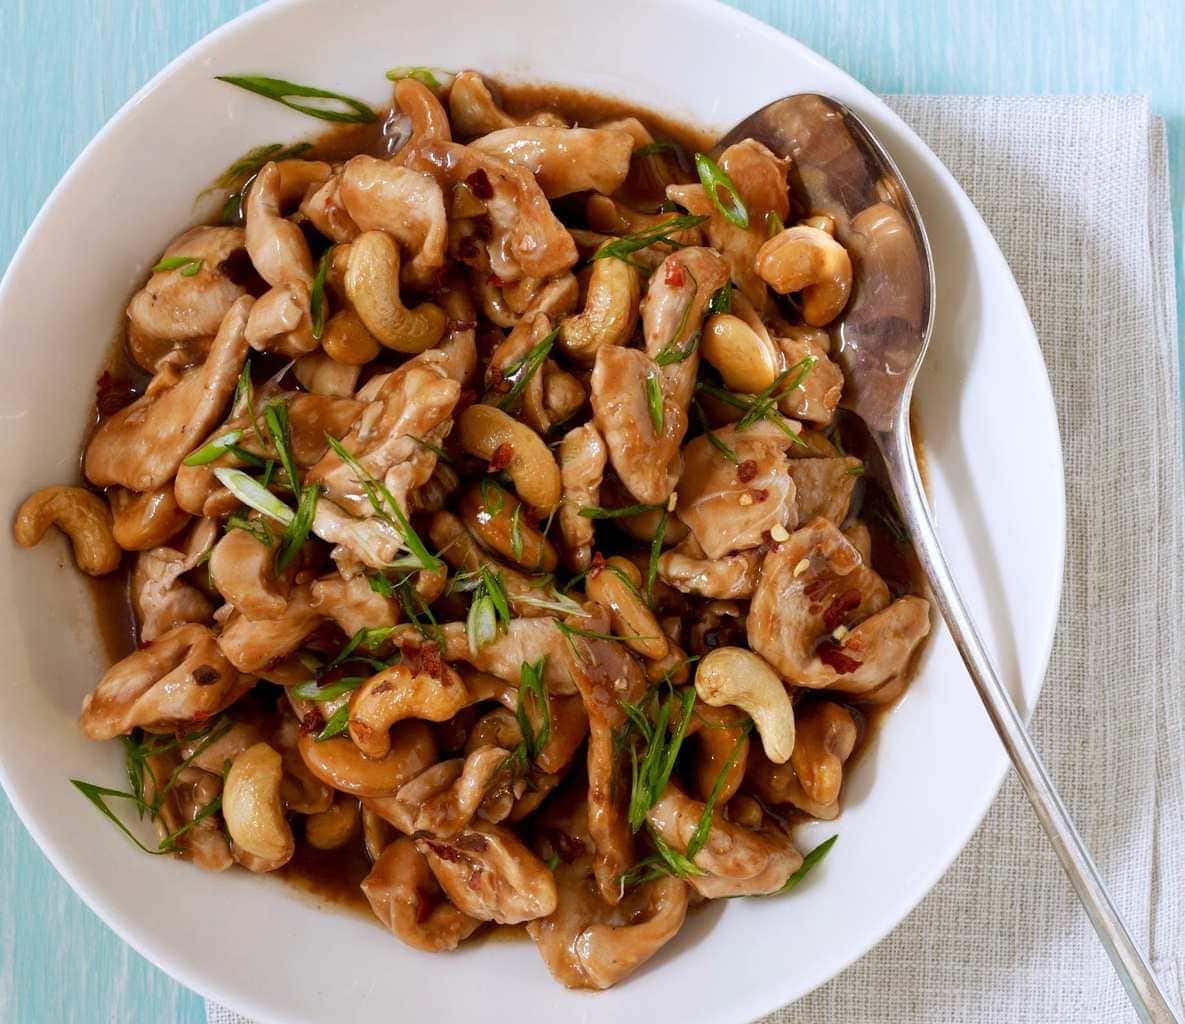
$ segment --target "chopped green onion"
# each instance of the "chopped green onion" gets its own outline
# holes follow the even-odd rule
[[[301,490],[299,503],[295,517],[286,529],[281,550],[276,562],[276,570],[281,573],[290,565],[307,541],[315,515],[317,502],[321,489],[320,485],[314,484],[306,486]]]
[[[384,484],[373,477],[344,447],[337,439],[326,433],[327,442],[341,461],[351,468],[376,514],[398,529],[406,546],[418,560],[422,569],[433,571],[442,568],[441,561],[430,553],[412,526],[408,518]],[[383,501],[388,508],[385,512]]]
[[[653,607],[654,603],[653,591],[657,575],[659,559],[661,555],[664,538],[669,516],[669,510],[664,508],[651,543],[646,576],[646,591],[647,603]]]
[[[233,429],[221,435],[192,453],[182,460],[182,465],[189,467],[201,466],[211,463],[226,453],[230,447],[242,437],[243,429]]]
[[[291,442],[291,431],[287,405],[283,400],[275,399],[268,403],[264,410],[264,422],[288,479],[289,485],[294,494],[298,493],[300,488],[297,468]]]
[[[597,520],[630,517],[667,508],[661,504],[636,504],[614,509],[610,509],[594,506],[584,506],[579,509],[579,515],[585,518]]]
[[[250,360],[246,359],[244,363],[236,388],[232,404],[232,416],[244,412],[249,416],[250,424],[260,444],[266,447],[267,443],[259,426],[254,405],[254,390],[252,381]]]
[[[315,740],[321,742],[342,735],[348,729],[349,711],[349,703],[347,702],[337,709],[326,723],[322,730],[316,735]]]
[[[331,244],[321,256],[311,290],[310,303],[311,328],[313,337],[318,341],[322,338],[325,321],[325,282],[332,260],[332,255],[335,247]]]
[[[660,704],[642,756],[639,761],[636,746],[631,748],[632,787],[628,809],[628,821],[632,831],[637,832],[645,821],[647,812],[657,803],[671,776],[692,714],[696,694],[694,688],[688,687],[679,693],[673,693]],[[674,731],[670,732],[668,728],[673,713],[676,709],[676,700],[680,703]],[[637,725],[635,716],[630,715],[645,739],[648,731]]]
[[[453,73],[441,69],[424,66],[404,66],[390,69],[386,73],[386,78],[392,81],[409,78],[417,81],[434,91],[441,91],[445,86],[437,76],[435,72],[439,72],[447,79],[453,78]]]
[[[729,461],[738,466],[741,460],[735,450],[722,441],[710,427],[702,407],[699,402],[695,400],[693,407],[698,420],[709,443]]]
[[[679,215],[671,218],[642,231],[614,239],[603,244],[591,259],[617,258],[636,267],[642,266],[631,258],[633,253],[659,243],[675,248],[682,246],[669,235],[696,227],[709,219],[704,215]]]
[[[746,229],[749,225],[749,218],[747,210],[734,183],[718,164],[704,153],[696,153],[694,161],[701,183],[709,197],[724,217],[738,228]],[[720,197],[719,191],[723,189],[729,198],[727,207]]]
[[[361,101],[330,91],[263,76],[230,76],[218,75],[216,79],[265,97],[304,114],[323,120],[342,123],[371,123],[378,119],[375,111]],[[294,96],[320,99],[333,100],[345,106],[349,110],[336,110],[294,102],[289,98]]]
[[[516,707],[516,719],[520,727],[529,759],[534,760],[549,741],[552,724],[550,707],[543,675],[546,655],[534,663],[522,662],[520,672],[520,682]],[[537,734],[533,728],[526,706],[526,697],[533,699],[543,721]]]
[[[550,871],[554,872],[558,866],[560,861],[558,854],[553,854],[546,859],[545,863]]]
[[[375,572],[367,575],[368,582],[371,590],[381,596],[389,599],[395,597],[395,588],[389,579],[381,573]]]
[[[499,620],[503,623],[508,623],[511,617],[511,613],[506,593],[499,574],[490,570],[489,566],[482,564],[479,569],[480,586],[490,598],[493,604]]]
[[[745,724],[728,758],[715,779],[703,812],[695,830],[687,846],[686,855],[692,861],[706,843],[711,830],[714,811],[727,777],[740,754],[753,723],[749,719]]]
[[[501,513],[505,502],[505,493],[499,485],[488,476],[483,476],[480,481],[479,488],[483,508],[490,516],[495,517]],[[491,490],[495,500],[491,501]]]
[[[649,413],[655,436],[661,436],[664,426],[664,412],[663,395],[659,379],[656,374],[648,372],[644,379],[644,385]]]
[[[632,156],[635,157],[655,155],[662,153],[675,152],[677,148],[675,143],[660,141],[648,143],[634,149]]]
[[[772,238],[781,233],[784,229],[784,224],[780,216],[777,211],[771,210],[766,215],[767,237]]]
[[[365,683],[368,677],[356,676],[342,678],[323,687],[315,680],[310,680],[293,688],[293,695],[297,698],[314,702],[327,702],[352,692]]]
[[[731,313],[733,284],[730,279],[719,289],[713,293],[708,305],[708,311],[710,315]]]
[[[286,147],[280,143],[267,144],[251,149],[227,168],[214,183],[215,188],[228,189],[240,183],[246,178],[254,175],[268,163],[298,157],[310,149],[312,144],[308,142],[302,142]]]
[[[432,452],[437,456],[438,460],[446,464],[451,464],[452,460],[445,450],[441,447],[418,436],[409,434],[404,436],[407,436],[419,445],[427,450]]]
[[[249,519],[239,514],[232,514],[226,521],[227,530],[240,529],[254,537],[260,543],[266,547],[273,547],[275,542],[274,538],[262,521]]]
[[[517,504],[512,512],[510,526],[510,541],[513,557],[521,564],[523,556],[523,541],[521,531],[521,518],[522,504]]]
[[[560,329],[558,325],[537,343],[520,359],[503,369],[503,380],[511,383],[510,389],[498,400],[497,407],[503,411],[509,411],[521,395],[550,352]]]
[[[466,632],[470,653],[476,655],[481,648],[495,639],[497,632],[497,621],[493,600],[486,593],[475,597],[470,607],[467,619]]]
[[[195,276],[201,269],[204,262],[204,258],[183,256],[165,257],[151,268],[153,273],[178,270],[182,276],[189,277]]]
[[[278,499],[251,477],[241,470],[218,466],[214,471],[216,478],[243,504],[287,526],[294,520],[295,514],[290,507]]]
[[[680,348],[672,341],[662,348],[655,357],[655,363],[660,367],[684,361],[694,353],[699,344],[701,336],[700,332],[695,332],[684,347]]]
[[[837,833],[821,843],[804,856],[803,862],[799,869],[793,873],[782,887],[771,895],[782,895],[794,889],[803,879],[827,854],[838,839]]]
[[[852,466],[845,470],[846,475],[853,476],[862,476],[865,472],[865,466],[861,463],[860,465]]]
[[[563,614],[580,614],[584,611],[579,604],[567,596],[553,590],[550,597],[538,597],[528,594],[519,595],[515,599],[515,603]]]

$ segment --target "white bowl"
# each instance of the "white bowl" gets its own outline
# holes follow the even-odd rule
[[[74,479],[94,378],[127,297],[166,242],[192,218],[194,195],[253,144],[300,139],[321,125],[212,79],[218,73],[260,73],[323,86],[381,104],[388,94],[383,70],[399,63],[473,67],[505,77],[560,82],[620,95],[721,130],[771,99],[802,90],[829,93],[855,108],[891,150],[919,200],[933,246],[938,278],[936,334],[915,402],[943,542],[1002,674],[1027,707],[1036,699],[1049,654],[1060,588],[1064,535],[1062,462],[1051,393],[1030,320],[1000,252],[969,201],[927,147],[872,94],[802,45],[742,14],[704,0],[502,2],[455,0],[437,17],[411,0],[280,0],[239,18],[193,47],[134,97],[80,156],[32,225],[0,288],[0,332],[8,356],[0,387],[0,472],[10,511],[36,487]],[[724,901],[692,915],[678,938],[632,979],[605,994],[570,993],[556,984],[529,943],[482,943],[442,957],[413,952],[360,917],[321,912],[283,885],[238,871],[213,877],[180,862],[141,855],[68,785],[70,776],[121,785],[120,748],[86,741],[75,725],[80,701],[105,668],[88,597],[60,538],[28,553],[0,531],[0,646],[9,662],[0,680],[0,777],[17,811],[58,870],[107,923],[149,959],[188,985],[261,1021],[357,1020],[378,1010],[408,1019],[650,1021],[657,1009],[684,1024],[746,1020],[795,999],[834,975],[888,932],[933,885],[975,829],[1002,779],[1006,761],[944,629],[933,635],[916,681],[850,779],[841,820],[805,830],[804,847],[837,830],[841,837],[827,861],[791,897]]]

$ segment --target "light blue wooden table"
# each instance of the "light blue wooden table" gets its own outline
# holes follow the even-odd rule
[[[736,5],[797,37],[879,92],[990,94],[1123,92],[1149,94],[1154,111],[1168,118],[1177,247],[1177,300],[1185,313],[1182,265],[1182,209],[1185,204],[1185,91],[1182,86],[1181,45],[1185,38],[1185,4],[1180,0],[999,0],[747,0]],[[83,146],[131,94],[167,62],[212,29],[256,4],[249,0],[0,0],[0,37],[5,43],[5,59],[0,64],[0,268],[4,267],[44,198]],[[0,1021],[4,1024],[66,1024],[108,1021],[118,1024],[204,1023],[203,1001],[151,966],[116,937],[78,899],[47,863],[0,793]]]

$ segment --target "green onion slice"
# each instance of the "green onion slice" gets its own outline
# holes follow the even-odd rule
[[[294,520],[295,514],[290,507],[278,499],[251,477],[241,470],[218,466],[214,471],[216,478],[243,504],[273,519],[286,527]]]
[[[749,227],[749,214],[734,183],[718,164],[704,153],[697,153],[694,158],[696,169],[702,184],[709,197],[724,217],[731,223],[740,228],[745,229]],[[720,196],[721,189],[725,192],[729,200],[726,206]]]
[[[341,123],[370,123],[376,121],[378,116],[373,109],[359,100],[330,91],[263,76],[231,76],[219,75],[216,79],[265,97],[297,111],[322,120]],[[332,109],[326,106],[314,106],[293,101],[290,97],[301,97],[335,101],[348,109]]]

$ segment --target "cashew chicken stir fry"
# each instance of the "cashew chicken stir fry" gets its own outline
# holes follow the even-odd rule
[[[826,332],[848,303],[853,267],[832,219],[791,194],[791,162],[748,140],[712,159],[660,138],[634,115],[588,123],[498,98],[474,71],[446,78],[416,68],[398,81],[382,134],[254,152],[232,170],[224,222],[183,231],[129,303],[126,357],[138,367],[120,393],[106,374],[81,486],[48,486],[19,508],[15,538],[32,547],[55,525],[71,539],[78,568],[94,576],[123,572],[135,616],[135,644],[82,702],[81,728],[91,738],[125,743],[129,790],[74,784],[149,853],[171,853],[209,870],[281,871],[305,849],[367,851],[371,869],[353,882],[394,937],[419,950],[451,951],[490,922],[525,925],[552,974],[567,987],[605,989],[629,975],[678,933],[689,906],[708,899],[785,893],[831,844],[802,857],[790,834],[796,821],[835,818],[869,710],[900,695],[930,621],[927,601],[911,594],[908,543],[854,431],[837,410],[845,385]],[[130,826],[129,808],[155,823],[161,842],[152,848]]]

